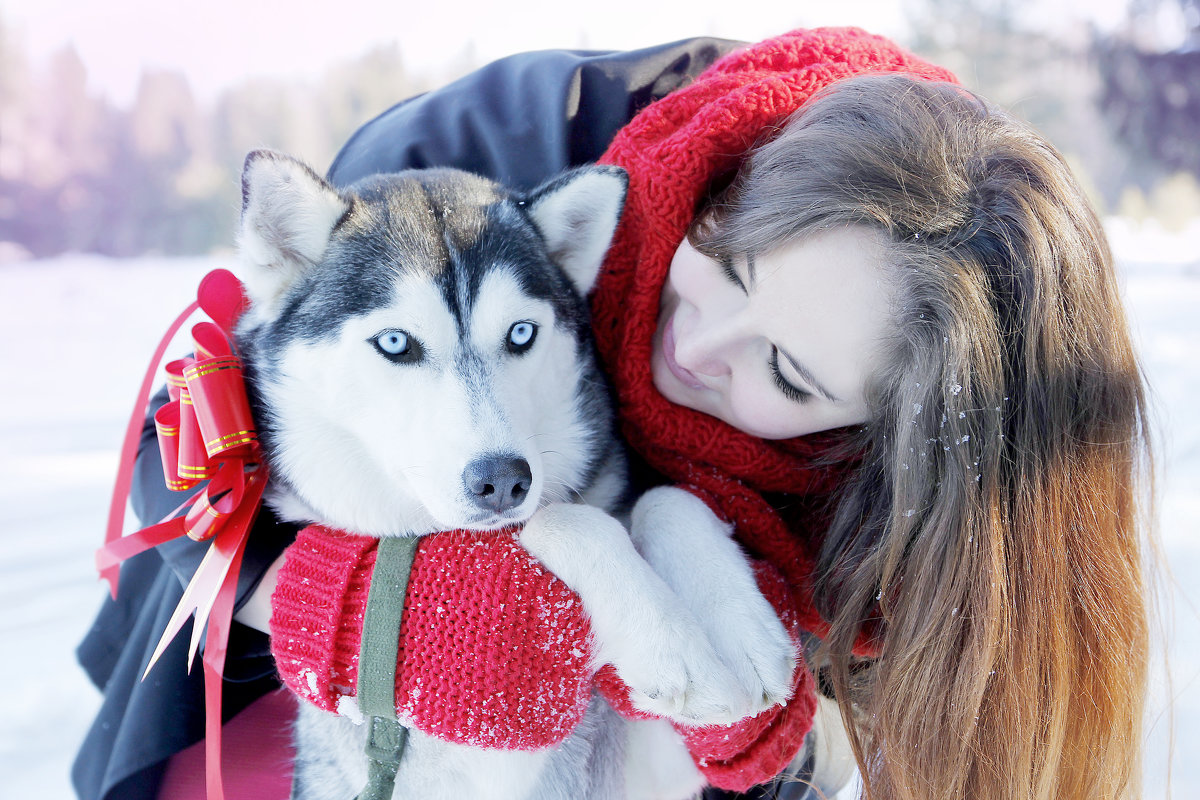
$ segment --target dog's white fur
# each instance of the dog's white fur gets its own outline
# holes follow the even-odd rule
[[[770,707],[787,696],[791,686],[791,660],[782,663],[778,655],[790,648],[790,642],[770,604],[758,590],[755,577],[739,546],[732,540],[733,527],[716,518],[704,502],[691,493],[672,487],[662,487],[645,492],[633,509],[630,531],[634,545],[642,556],[700,623],[721,660],[734,672],[739,686],[762,687],[763,696],[753,699]]]
[[[573,409],[571,394],[582,379],[574,340],[556,327],[552,305],[524,294],[517,277],[501,266],[485,275],[463,342],[442,297],[420,270],[396,272],[393,298],[368,313],[348,317],[334,336],[289,341],[271,375],[261,379],[262,400],[275,418],[271,504],[283,518],[324,524],[374,536],[417,535],[453,528],[498,528],[526,519],[520,543],[579,595],[593,625],[595,666],[613,663],[639,708],[691,723],[729,722],[783,701],[789,693],[794,662],[793,644],[756,587],[743,555],[701,501],[669,488],[649,493],[633,510],[633,536],[609,513],[625,485],[619,458],[609,459],[581,496],[568,496],[582,479],[580,453],[595,449],[595,432]],[[559,747],[536,752],[508,752],[453,745],[412,730],[393,797],[449,798],[688,797],[704,783],[673,729],[664,721],[630,723],[596,699],[580,728]],[[286,157],[264,154],[247,160],[240,245],[251,304],[239,331],[271,324],[297,282],[325,258],[331,235],[354,206],[306,167]],[[592,286],[620,212],[624,183],[605,174],[588,174],[545,194],[528,210],[547,247],[581,294]],[[344,716],[330,715],[302,703],[298,740],[307,800],[353,798],[366,781],[362,728]],[[462,469],[478,452],[517,452],[533,466],[534,484],[517,508],[485,518],[462,490]],[[515,318],[538,324],[539,348],[500,366],[485,363],[477,386],[447,366],[460,346],[487,353]],[[399,327],[419,338],[431,361],[428,370],[399,369],[368,346],[373,336]]]

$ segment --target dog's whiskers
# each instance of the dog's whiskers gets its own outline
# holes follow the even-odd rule
[[[555,502],[573,502],[584,499],[581,491],[570,485],[562,482],[556,482],[552,484],[547,484],[543,489],[543,496]]]

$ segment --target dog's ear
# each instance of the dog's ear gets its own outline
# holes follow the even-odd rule
[[[552,259],[562,267],[579,291],[584,295],[592,288],[620,218],[628,183],[628,176],[622,168],[611,166],[582,167],[565,173],[534,190],[526,201],[530,217],[542,235]]]
[[[320,259],[328,244],[332,230],[350,208],[350,203],[305,164],[289,156],[267,150],[255,150],[246,157],[242,177],[242,209],[239,247],[244,267],[242,275],[252,304],[260,310],[271,307],[284,291]]]

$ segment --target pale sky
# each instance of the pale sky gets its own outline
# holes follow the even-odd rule
[[[558,47],[625,49],[706,34],[754,41],[799,26],[857,25],[885,35],[902,38],[906,32],[902,3],[897,0],[699,0],[666,3],[662,0],[510,0],[503,2],[480,0],[337,0],[318,4],[279,0],[206,0],[202,3],[173,0],[0,0],[0,16],[14,41],[27,50],[36,63],[71,41],[86,65],[93,87],[119,104],[132,99],[142,67],[165,67],[183,70],[202,99],[212,99],[220,89],[253,76],[317,76],[330,64],[359,56],[372,47],[396,42],[407,65],[416,71],[437,72],[471,46],[479,63],[522,50]],[[1112,24],[1121,14],[1125,0],[1053,0],[1038,9],[1061,25],[1085,12],[1103,25]]]

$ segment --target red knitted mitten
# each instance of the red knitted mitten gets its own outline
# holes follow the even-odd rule
[[[523,550],[512,532],[486,533],[455,531],[424,536],[416,554],[405,601],[396,692],[398,713],[403,721],[424,732],[452,742],[491,748],[535,750],[560,742],[582,718],[591,695],[589,628],[578,598]],[[356,715],[355,687],[363,617],[378,540],[315,526],[303,530],[289,550],[273,596],[272,647],[281,677],[294,693],[324,710]]]

